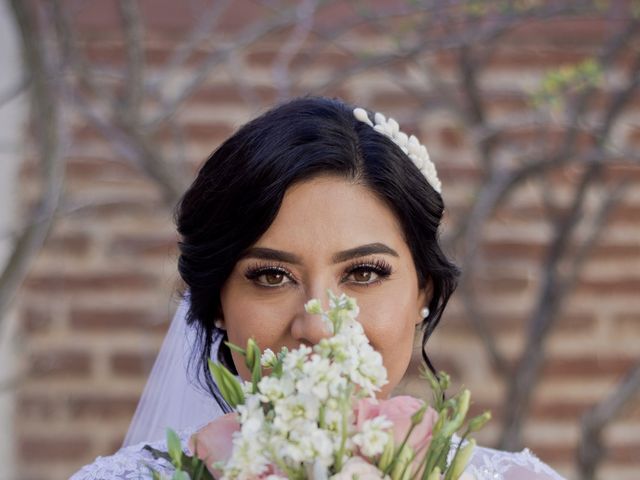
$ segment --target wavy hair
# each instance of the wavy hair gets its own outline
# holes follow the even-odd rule
[[[415,265],[419,289],[426,288],[431,281],[432,295],[429,306],[430,313],[422,325],[422,356],[427,366],[434,371],[426,352],[426,343],[439,322],[446,305],[457,284],[459,269],[447,259],[439,244],[438,231],[444,209],[442,198],[432,187],[407,155],[393,142],[353,116],[353,107],[339,100],[321,97],[302,97],[278,105],[243,126],[215,150],[201,167],[197,176],[176,207],[175,220],[180,236],[178,270],[187,287],[190,300],[187,322],[197,328],[197,343],[190,365],[195,368],[199,384],[211,393],[225,411],[229,411],[208,371],[208,362],[214,344],[219,341],[218,360],[236,373],[229,348],[223,343],[227,333],[215,327],[213,319],[222,317],[220,291],[243,252],[254,244],[274,221],[286,191],[294,184],[322,174],[332,174],[368,187],[382,199],[398,218]]]

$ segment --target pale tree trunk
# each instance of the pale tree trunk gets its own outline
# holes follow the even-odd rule
[[[13,187],[17,186],[18,169],[22,155],[24,123],[27,115],[27,103],[24,96],[15,96],[9,101],[3,102],[0,109],[0,271],[3,269],[12,247],[12,238],[10,234],[15,227],[17,214],[17,190]],[[14,465],[15,457],[13,450],[14,440],[13,423],[15,408],[15,388],[1,388],[16,375],[19,347],[16,343],[17,318],[15,305],[11,305],[3,315],[4,319],[0,324],[0,388],[0,444],[8,447],[0,449],[0,478],[13,478],[15,471]],[[7,3],[0,1],[0,62],[3,72],[0,76],[0,92],[7,92],[15,85],[20,83],[22,72],[20,54],[19,38]]]

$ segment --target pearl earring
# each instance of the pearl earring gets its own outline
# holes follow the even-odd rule
[[[224,328],[224,324],[223,320],[219,319],[216,319],[214,322],[214,326],[218,329],[222,330],[226,330]]]
[[[421,317],[425,319],[428,317],[430,312],[428,307],[423,307],[420,312]]]

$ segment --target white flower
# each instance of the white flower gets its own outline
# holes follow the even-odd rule
[[[267,368],[271,368],[276,364],[277,358],[275,354],[271,349],[267,348],[268,349],[265,349],[261,356],[261,366]]]
[[[373,457],[382,453],[390,438],[390,433],[387,431],[393,427],[393,423],[383,416],[379,416],[364,422],[360,432],[353,437],[354,443],[360,448],[362,453],[368,457]]]
[[[322,314],[323,312],[321,304],[319,299],[311,299],[306,303],[304,307],[307,312],[313,314]]]
[[[271,376],[264,376],[258,384],[259,397],[262,402],[274,402],[279,399],[283,398],[293,393],[294,389],[294,385],[290,378],[285,376],[278,378]]]
[[[368,463],[360,457],[351,457],[344,465],[341,471],[329,478],[333,480],[352,480],[356,478],[359,480],[379,480],[385,478],[389,478],[383,476],[382,472],[373,465]]]

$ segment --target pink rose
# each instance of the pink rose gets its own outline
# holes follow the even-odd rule
[[[359,401],[356,407],[356,426],[359,430],[365,421],[378,416],[384,416],[393,423],[393,432],[395,445],[400,446],[411,426],[411,416],[423,406],[423,401],[410,396],[398,396],[385,400],[364,399]],[[431,440],[433,428],[438,418],[437,412],[433,408],[428,407],[421,422],[415,426],[407,442],[414,452],[425,451]]]
[[[355,456],[348,459],[343,466],[340,472],[332,476],[332,480],[351,480],[356,477],[359,480],[380,480],[384,478],[381,471],[376,467],[365,460],[361,457]]]
[[[240,430],[240,426],[237,413],[229,413],[225,415],[217,418],[208,424],[190,437],[188,446],[190,451],[194,453],[197,457],[205,461],[207,467],[215,478],[219,478],[221,472],[213,471],[211,465],[215,462],[228,460],[231,455],[233,446],[232,441],[232,436],[234,432]]]

